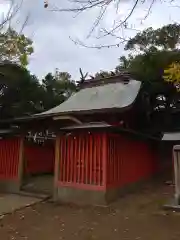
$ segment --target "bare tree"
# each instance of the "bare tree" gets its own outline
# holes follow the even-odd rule
[[[30,47],[30,52],[27,53],[30,54],[33,52],[33,48],[31,47],[32,41],[24,36],[23,33],[24,28],[25,28],[28,23],[29,18],[29,14],[26,16],[24,21],[20,24],[18,20],[18,13],[20,10],[22,6],[23,2],[23,0],[8,0],[6,1],[7,7],[7,12],[2,14],[2,16],[0,20],[0,60],[1,62],[8,61],[16,63],[20,63],[19,59],[20,55],[22,59],[24,55],[24,62],[27,62],[25,54],[29,51],[26,47]],[[23,42],[24,45],[20,44]],[[16,29],[18,28],[19,30]]]
[[[8,6],[9,4],[8,10],[6,14],[3,13],[0,20],[0,31],[4,30],[2,29],[8,29],[6,28],[10,26],[13,19],[16,15],[21,7],[23,2],[23,0],[22,0],[19,2],[15,2],[15,0],[11,0],[7,1]]]
[[[75,44],[79,44],[85,47],[97,48],[101,48],[117,46],[117,47],[124,42],[130,40],[124,36],[124,30],[132,30],[139,31],[135,27],[130,24],[130,20],[135,13],[136,9],[146,7],[145,15],[139,20],[143,21],[150,15],[153,10],[155,3],[159,2],[163,4],[169,4],[170,7],[180,7],[180,6],[174,4],[176,0],[67,0],[66,5],[67,3],[67,8],[62,8],[51,4],[51,0],[45,0],[44,7],[46,8],[48,7],[50,11],[75,13],[75,17],[76,16],[87,11],[91,11],[92,10],[97,9],[97,15],[94,20],[92,27],[89,32],[87,38],[89,38],[98,27],[98,34],[96,35],[97,39],[98,39],[110,36],[115,38],[118,40],[113,44],[88,46],[78,39],[75,40],[71,38]],[[113,10],[112,21],[112,25],[108,29],[102,26],[101,24],[106,15],[110,10],[114,9]],[[127,12],[122,14],[124,8],[126,4]],[[61,5],[62,2],[58,4]]]

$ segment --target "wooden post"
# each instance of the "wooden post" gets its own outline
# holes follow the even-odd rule
[[[57,190],[59,178],[60,166],[60,136],[57,135],[55,143],[55,157],[54,172],[54,198],[56,199]]]
[[[102,182],[105,190],[107,187],[107,159],[108,161],[107,149],[108,145],[107,147],[107,136],[108,138],[107,134],[104,133],[103,136],[103,146],[102,144],[103,148],[102,161],[103,178],[103,181]]]
[[[173,149],[174,166],[174,170],[175,186],[175,200],[177,205],[179,205],[180,203],[180,146],[176,145],[178,146],[174,146]]]
[[[19,187],[19,191],[20,189],[22,184],[23,178],[23,173],[24,167],[23,169],[24,163],[24,137],[22,137],[20,138],[19,153],[19,158],[18,171],[18,175]]]

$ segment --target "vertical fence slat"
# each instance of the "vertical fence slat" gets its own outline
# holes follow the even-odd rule
[[[81,158],[80,160],[81,154],[81,135],[79,135],[77,139],[78,139],[77,144],[77,183],[80,183],[80,164]]]
[[[60,167],[59,172],[60,172],[59,177],[59,181],[61,181],[62,183],[63,179],[63,171],[62,173],[63,167],[63,152],[64,154],[63,149],[63,138],[59,137],[59,141],[60,153],[60,161],[59,159],[60,163]]]
[[[98,138],[98,147],[97,151],[98,149],[97,154],[98,159],[96,169],[97,167],[96,173],[97,171],[97,185],[100,185],[101,173],[100,169],[102,156],[101,152],[102,148],[102,135],[99,135]]]
[[[106,171],[106,177],[105,175],[106,179],[106,183],[109,184],[109,173],[110,169],[108,168],[110,168],[109,163],[109,138],[107,134],[107,141],[106,139],[107,143],[107,158],[106,169],[107,167],[108,171]]]
[[[73,155],[74,145],[74,141],[73,136],[71,136],[71,140],[70,155],[70,182],[73,182]]]
[[[63,140],[60,136],[59,138],[59,146],[60,150],[59,155],[59,163],[60,161],[59,166],[59,173],[60,171],[59,180],[62,181],[63,179],[62,171],[63,167]]]
[[[117,135],[114,139],[114,182],[116,185],[117,181],[117,154],[116,147],[116,143],[118,139],[117,140]]]
[[[6,139],[0,140],[0,178],[3,179],[11,179],[18,178],[18,172],[19,154],[19,139],[17,138],[13,138],[11,139]]]
[[[63,151],[64,155],[63,153],[62,164],[62,181],[65,182],[66,170],[66,165],[65,167],[66,161],[66,135],[63,139],[63,144],[64,148],[63,146]]]
[[[82,144],[81,155],[81,183],[84,183],[85,175],[85,146],[84,141],[85,143],[85,137],[84,139],[85,135],[82,140]]]
[[[8,159],[8,154],[7,156],[8,151],[6,143],[5,145],[5,149],[4,147],[5,151],[3,155],[4,159],[5,173],[5,177],[6,175],[9,179],[10,175],[9,177],[8,174],[9,176],[8,171],[9,173],[8,169],[8,165],[9,161],[5,161],[5,159]]]
[[[73,163],[74,177],[73,182],[76,183],[77,181],[77,138],[78,137],[74,136],[74,158]]]
[[[66,148],[67,154],[66,169],[66,182],[69,182],[70,170],[70,159],[69,161],[70,155],[71,141],[71,136],[68,136],[67,139],[67,150]]]
[[[112,181],[112,148],[111,137],[109,140],[109,173],[108,171],[109,182],[111,185]]]
[[[94,148],[91,150],[93,153],[93,149],[94,151],[92,162],[92,178],[93,184],[96,184],[96,171],[97,157],[97,150],[98,146],[97,145],[98,143],[97,138],[98,140],[98,135],[96,135],[93,139],[94,144]]]
[[[3,163],[2,153],[2,149],[0,147],[0,177],[4,176],[3,175],[2,167]],[[3,148],[3,144],[1,140],[1,145]]]
[[[99,184],[97,184],[101,186],[102,184],[102,167],[103,153],[103,148],[104,134],[103,134],[100,139],[100,144],[101,142],[99,150]]]
[[[89,172],[89,139],[90,139],[89,135],[86,135],[85,137],[86,149],[85,147],[86,150],[85,151],[86,155],[85,153],[85,158],[86,172],[86,176],[85,179],[86,177],[86,182],[84,183],[89,184],[89,177],[90,179]]]
[[[103,136],[102,142],[103,140],[102,147],[102,152],[101,167],[101,185],[103,185],[106,189],[107,185],[107,177],[108,161],[108,147],[107,136],[105,133]]]
[[[94,150],[95,151],[94,136],[93,137],[91,133],[89,136],[89,164],[90,174],[89,181],[90,179],[90,184],[93,184],[93,162],[94,154],[92,153],[95,153],[91,150]]]
[[[65,152],[64,167],[65,177],[64,178],[64,182],[68,182],[67,175],[68,177],[68,167],[67,169],[68,161],[68,151],[69,141],[67,136],[66,135],[65,146]]]
[[[74,133],[74,135],[69,137],[65,136],[61,136],[60,145],[61,150],[60,159],[60,180],[62,184],[75,185],[93,185],[93,187],[106,185],[108,177],[108,182],[113,183],[118,177],[118,164],[116,159],[118,155],[117,151],[118,147],[117,148],[116,140],[111,136],[109,140],[106,134],[102,133],[84,133],[80,132],[78,133]]]
[[[118,171],[117,175],[118,179],[117,180],[119,184],[120,181],[120,166],[121,168],[120,163],[120,159],[121,161],[120,156],[120,150],[119,152],[120,146],[120,139],[118,138],[117,152],[118,156],[117,163],[117,173]]]

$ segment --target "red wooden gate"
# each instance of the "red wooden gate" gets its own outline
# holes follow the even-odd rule
[[[105,151],[105,134],[96,134],[84,133],[80,133],[75,135],[63,136],[60,137],[60,168],[59,183],[62,185],[66,185],[82,187],[89,188],[94,188],[96,189],[105,187],[105,180],[103,176],[104,165]]]

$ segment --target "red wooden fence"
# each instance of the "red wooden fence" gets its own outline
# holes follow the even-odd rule
[[[149,144],[146,142],[130,139],[123,136],[109,134],[107,138],[108,145],[107,152],[108,156],[107,159],[107,187],[114,186],[123,186],[130,183],[136,182],[142,179],[146,179],[156,173],[158,169],[158,164],[157,153],[153,151]]]
[[[103,159],[105,155],[105,134],[98,134],[81,133],[74,135],[65,136],[61,136],[60,141],[60,168],[59,181],[61,185],[67,185],[83,187],[84,186],[92,188],[101,188],[104,184],[105,179],[103,179]]]
[[[83,133],[81,132],[74,135],[65,136],[61,136],[60,141],[60,149],[59,184],[86,188],[93,189],[103,189],[107,187],[119,186],[120,187],[130,183],[136,182],[142,179],[147,178],[154,174],[158,169],[158,154],[150,148],[150,145],[146,142],[131,139],[120,135],[116,135],[101,133]],[[29,146],[25,144],[24,149],[26,172],[32,174],[37,173],[54,172],[54,146],[47,146],[43,147],[33,145]],[[13,139],[0,140],[0,179],[17,179],[18,177],[19,154],[20,146],[20,139],[16,138],[11,138]]]
[[[0,140],[0,179],[4,180],[13,179],[17,179],[18,177],[19,158],[20,143],[20,139],[16,138],[12,138],[10,139]]]
[[[158,164],[157,153],[151,148],[149,143],[144,141],[134,140],[117,134],[93,133],[82,133],[66,136],[60,136],[60,153],[59,180],[59,184],[69,186],[88,189],[95,189],[97,190],[114,187],[120,187],[152,176],[157,170]]]
[[[41,146],[33,144],[34,145],[28,145],[28,143],[25,143],[24,150],[24,155],[25,169],[25,173],[28,174],[32,174],[49,173],[53,173],[54,171],[54,162],[55,158],[54,153],[54,146]]]

